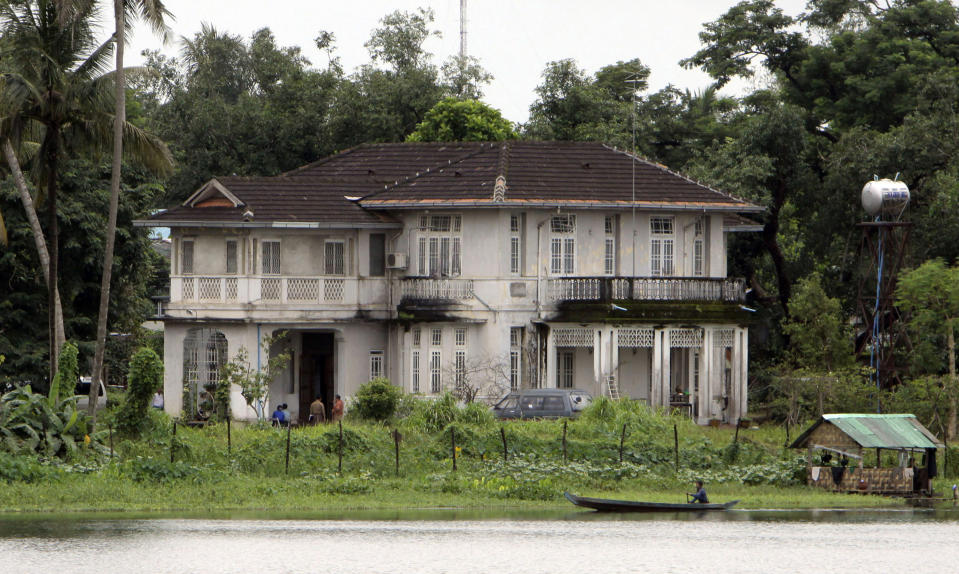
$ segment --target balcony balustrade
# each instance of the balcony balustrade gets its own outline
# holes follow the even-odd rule
[[[743,278],[659,277],[627,278],[612,277],[567,277],[548,280],[547,297],[549,301],[592,301],[625,300],[740,303],[745,300],[745,284]]]
[[[468,279],[442,279],[420,278],[408,278],[401,280],[401,299],[427,301],[467,300],[474,298],[473,281]]]
[[[360,279],[353,277],[255,276],[173,276],[171,280],[171,302],[180,302],[223,304],[298,304],[328,306],[346,306],[386,304],[385,282],[381,279]]]

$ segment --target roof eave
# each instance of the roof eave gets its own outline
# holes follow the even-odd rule
[[[376,223],[368,222],[362,223],[334,222],[330,223],[314,222],[265,221],[257,222],[200,221],[194,220],[159,221],[146,219],[148,220],[134,220],[134,227],[140,227],[155,228],[159,227],[170,228],[188,227],[193,228],[261,228],[284,229],[396,229],[403,227],[401,222],[388,222]]]

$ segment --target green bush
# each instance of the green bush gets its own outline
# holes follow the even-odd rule
[[[17,456],[5,453],[0,450],[0,480],[8,482],[36,482],[42,479],[46,475],[45,468],[41,465],[32,457]]]
[[[76,345],[68,341],[62,347],[58,361],[58,369],[53,382],[50,387],[49,394],[50,399],[54,402],[67,398],[71,398],[75,396],[75,391],[78,380],[78,349]]]
[[[362,419],[381,421],[387,420],[394,416],[402,391],[397,387],[391,384],[387,378],[378,377],[362,385],[356,393],[352,407],[353,412]]]
[[[150,348],[142,347],[134,355],[131,361],[128,376],[128,389],[126,398],[119,410],[116,418],[117,428],[122,434],[138,435],[143,429],[152,396],[160,387],[163,375],[163,363],[157,354]]]
[[[48,456],[69,456],[75,453],[86,437],[87,424],[85,415],[78,411],[73,396],[59,401],[52,401],[49,397],[33,392],[29,385],[12,390],[0,397],[0,448],[13,453],[27,452],[42,454]]]
[[[437,432],[443,429],[449,424],[456,419],[458,411],[457,400],[451,393],[447,392],[436,399],[417,399],[414,405],[413,411],[407,419],[406,423],[409,428],[429,433]]]

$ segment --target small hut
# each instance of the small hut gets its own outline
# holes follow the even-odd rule
[[[789,448],[805,448],[807,452],[808,484],[833,491],[910,495],[931,493],[930,479],[936,476],[936,450],[945,446],[911,414],[825,414],[791,444]],[[897,465],[882,467],[883,450],[898,452]],[[866,456],[875,448],[875,465],[864,465]]]

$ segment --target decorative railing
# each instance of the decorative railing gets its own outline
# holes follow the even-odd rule
[[[405,300],[464,300],[473,298],[473,281],[465,279],[443,279],[410,278],[401,280],[401,298]]]
[[[380,290],[368,288],[364,289],[364,297],[372,297],[379,300],[360,301],[359,280],[355,278],[331,277],[241,276],[179,276],[171,278],[171,301],[178,302],[294,304],[368,304],[385,303],[385,284]]]
[[[656,277],[634,278],[604,277],[569,277],[548,280],[547,298],[551,301],[596,301],[621,300],[724,302],[738,303],[745,301],[745,284],[742,278],[723,279],[694,277]]]

